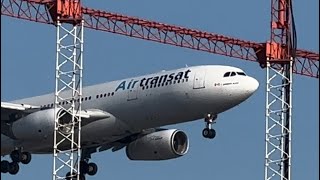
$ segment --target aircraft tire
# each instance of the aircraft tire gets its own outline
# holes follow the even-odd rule
[[[84,174],[80,174],[79,180],[85,180],[86,179]]]
[[[87,174],[91,176],[95,175],[97,173],[98,169],[97,165],[94,163],[89,163],[88,165]]]
[[[206,129],[203,129],[202,133],[203,137],[208,138],[210,133],[210,129],[208,128],[204,128]]]
[[[210,129],[209,132],[209,136],[208,137],[209,139],[213,139],[216,135],[216,131],[214,129]]]
[[[77,177],[76,176],[72,177],[71,178],[71,174],[69,171],[66,175],[66,180],[77,180]],[[80,174],[79,179],[80,180],[85,180],[86,179],[84,174]]]
[[[20,151],[16,150],[15,150],[11,152],[10,156],[13,162],[21,162],[19,161],[23,158],[21,158],[22,154]]]
[[[65,177],[66,180],[71,180],[72,179],[71,174],[69,171],[66,175],[66,179]]]
[[[80,164],[80,173],[85,174],[87,173],[88,169],[88,163],[84,161],[81,161]]]
[[[31,160],[31,154],[28,152],[22,152],[21,155],[21,159],[20,160],[22,164],[29,164]]]
[[[206,128],[204,129],[203,129],[202,133],[203,137],[207,138],[212,139],[216,136],[216,131],[213,129]]]
[[[9,165],[10,163],[8,161],[4,160],[2,161],[1,162],[1,173],[7,173],[9,170]]]
[[[19,169],[19,164],[16,162],[11,162],[13,163],[9,163],[9,167],[8,172],[12,175],[14,175],[18,173]]]

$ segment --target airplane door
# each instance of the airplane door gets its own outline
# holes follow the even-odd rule
[[[196,72],[194,78],[194,83],[193,88],[196,89],[205,88],[205,76],[206,72],[204,71],[198,71],[200,72]]]
[[[128,94],[128,100],[127,98],[128,101],[135,100],[137,99],[138,89],[139,86],[134,87],[136,88],[129,89]]]

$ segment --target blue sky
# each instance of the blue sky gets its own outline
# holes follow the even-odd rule
[[[99,168],[98,174],[89,180],[110,179],[151,179],[155,180],[168,179],[183,179],[187,180],[202,179],[222,179],[226,180],[239,179],[264,179],[264,164],[265,144],[264,140],[265,106],[265,70],[260,68],[257,63],[161,44],[136,39],[113,34],[86,29],[85,33],[84,72],[84,85],[90,85],[123,78],[183,67],[187,65],[217,64],[230,65],[241,68],[260,82],[260,86],[257,92],[247,101],[233,109],[220,115],[215,128],[218,134],[214,140],[204,139],[201,134],[204,124],[202,120],[168,127],[183,129],[190,139],[190,150],[188,154],[178,159],[158,162],[136,162],[128,160],[123,150],[113,153],[108,151],[93,155],[92,161],[98,164]],[[187,27],[258,42],[264,42],[270,38],[270,1],[212,1],[208,0],[194,1],[149,1],[145,0],[129,1],[96,1],[83,1],[85,6],[93,8]],[[1,16],[1,101],[6,101],[48,93],[54,91],[55,37],[55,27]],[[293,93],[292,175],[293,179],[303,179],[314,180],[319,179],[319,79],[304,77],[294,75]],[[298,48],[319,52],[319,1],[315,0],[294,2],[294,10],[298,36]],[[1,175],[5,179],[15,180],[22,179],[50,179],[52,171],[52,155],[34,155],[31,164],[21,166],[19,174],[15,176]]]

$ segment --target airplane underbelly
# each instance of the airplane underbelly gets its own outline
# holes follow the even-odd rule
[[[159,95],[156,99],[150,99],[150,101],[144,101],[149,103],[146,103],[141,108],[137,110],[137,114],[141,114],[142,115],[141,119],[135,119],[140,123],[135,123],[138,127],[135,128],[149,128],[162,126],[190,121],[202,119],[206,113],[219,113],[225,110],[218,107],[220,106],[219,101],[220,103],[219,97],[213,95],[208,89],[203,88],[189,91],[180,91],[167,93]]]
[[[138,105],[133,106],[121,107],[124,109],[121,113],[119,112],[116,116],[125,121],[129,125],[130,129],[134,131],[138,131],[142,129],[149,128],[157,127],[171,124],[184,122],[198,119],[203,117],[203,107],[193,103],[193,99],[192,94],[186,91],[170,91],[170,93],[164,93],[156,95],[149,95],[149,97],[144,97],[143,102]]]

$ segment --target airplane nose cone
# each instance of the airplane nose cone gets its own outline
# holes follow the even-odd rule
[[[247,78],[249,78],[247,82],[247,92],[251,94],[255,92],[258,88],[259,87],[259,83],[255,78],[249,77]]]

